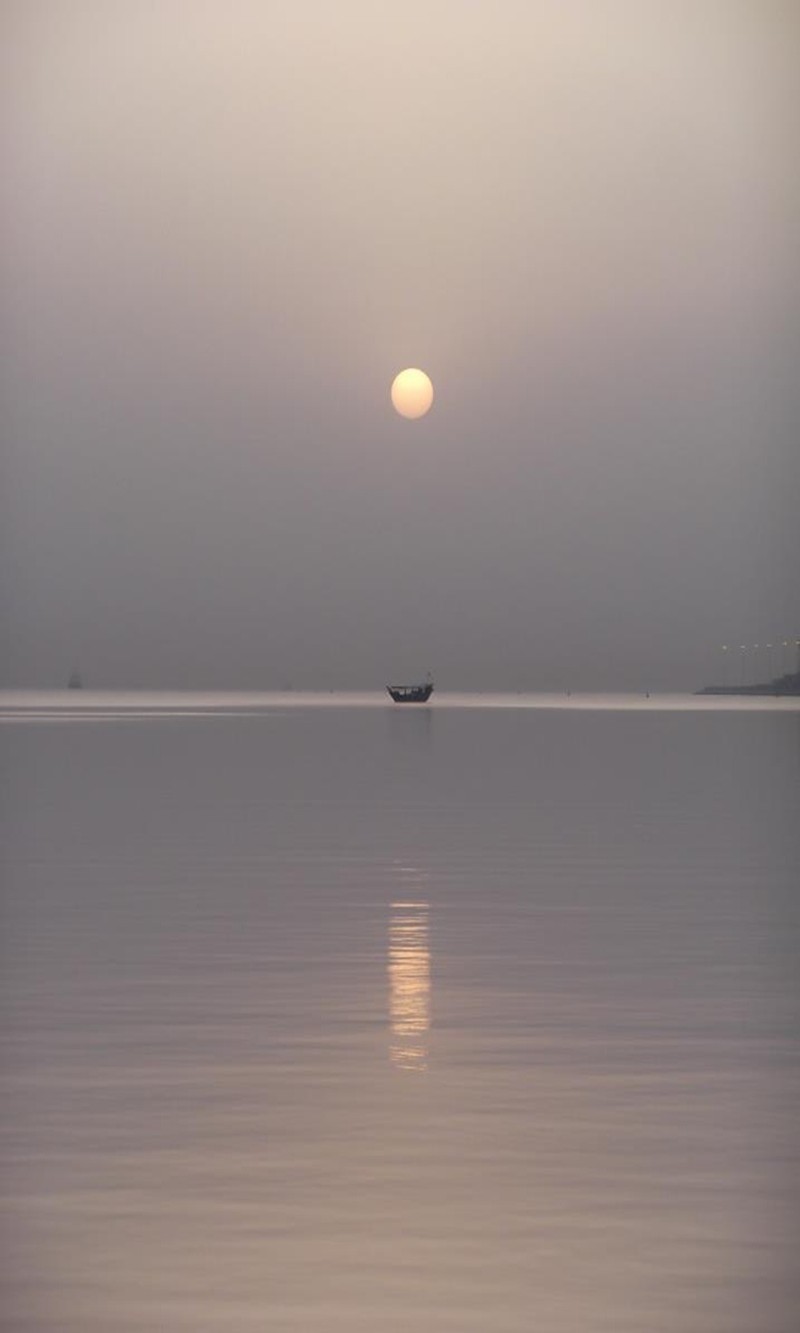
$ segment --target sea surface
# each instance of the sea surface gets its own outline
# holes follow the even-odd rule
[[[429,706],[397,706],[377,695],[127,695],[84,692],[0,695],[2,850],[2,1315],[3,1333],[569,1333],[796,1333],[800,1325],[800,700],[435,695]]]

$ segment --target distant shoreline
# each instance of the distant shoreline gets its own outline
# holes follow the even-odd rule
[[[777,678],[770,682],[736,686],[726,685],[709,685],[696,692],[698,695],[757,696],[789,697],[800,696],[800,671]]]

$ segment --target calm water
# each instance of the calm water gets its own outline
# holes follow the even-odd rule
[[[3,1329],[29,1333],[532,1333],[797,1333],[800,1121],[798,1014],[800,995],[800,712],[788,702],[437,698],[432,708],[401,708],[372,699],[9,694],[1,704],[3,845]]]

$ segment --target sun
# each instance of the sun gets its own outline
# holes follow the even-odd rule
[[[430,409],[433,403],[434,393],[432,382],[425,372],[417,368],[409,368],[400,372],[395,378],[391,387],[391,400],[396,411],[402,416],[409,419],[416,419],[425,415]]]

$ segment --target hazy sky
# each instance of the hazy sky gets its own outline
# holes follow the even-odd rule
[[[3,6],[3,428],[1,684],[63,685],[73,665],[95,686],[370,686],[432,670],[440,687],[689,687],[720,673],[718,644],[800,635],[800,338],[797,94],[800,87],[800,9],[768,0],[521,1],[241,0],[19,0]],[[435,408],[421,422],[402,421],[388,400],[392,376],[407,364],[423,366],[436,386]]]

